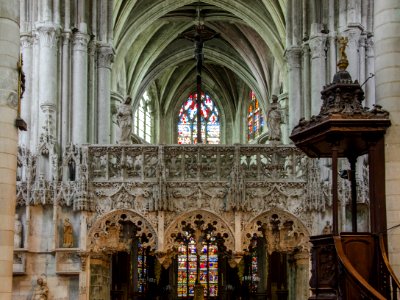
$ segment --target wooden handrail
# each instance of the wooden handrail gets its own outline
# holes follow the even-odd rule
[[[380,252],[385,265],[387,270],[389,273],[393,283],[396,285],[398,291],[399,289],[400,291],[400,282],[394,272],[389,262],[388,256],[386,250],[383,234],[380,234],[379,237],[379,242]]]
[[[354,281],[364,288],[369,294],[380,300],[386,300],[386,298],[381,294],[365,280],[353,266],[349,260],[344,252],[342,242],[340,237],[338,236],[334,236],[334,242],[337,254],[344,268]]]

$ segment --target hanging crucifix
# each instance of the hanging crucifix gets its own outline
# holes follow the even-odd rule
[[[201,11],[199,7],[197,7],[197,24],[194,29],[184,32],[181,36],[189,40],[194,42],[195,48],[194,54],[196,61],[196,84],[197,100],[196,98],[197,113],[196,117],[197,121],[197,143],[199,144],[203,143],[202,139],[201,124],[201,112],[202,80],[201,73],[203,64],[204,56],[203,50],[204,42],[212,39],[218,36],[219,34],[209,29],[204,26],[203,22],[200,21],[200,13]]]

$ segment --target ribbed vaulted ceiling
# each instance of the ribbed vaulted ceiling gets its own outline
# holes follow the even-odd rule
[[[260,99],[264,100],[263,106],[271,93],[272,75],[274,65],[282,70],[284,64],[285,30],[284,12],[286,8],[286,0],[214,0],[202,1],[180,0],[116,0],[114,7],[114,42],[116,53],[113,70],[117,87],[137,100],[147,89],[158,102],[158,107],[165,113],[179,106],[189,93],[195,89],[196,63],[194,56],[194,43],[180,37],[181,33],[192,28],[198,23],[197,10],[200,9],[200,20],[207,27],[217,32],[219,36],[204,43],[204,63],[202,72],[203,88],[215,98],[225,107],[226,113],[234,114],[242,97],[244,86],[253,89]]]

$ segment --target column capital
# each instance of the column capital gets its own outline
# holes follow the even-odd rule
[[[36,26],[37,38],[38,36],[40,46],[45,47],[51,48],[55,48],[57,45],[59,37],[59,32],[58,28],[51,24],[40,24]]]
[[[28,34],[21,34],[20,40],[20,44],[22,49],[27,48],[31,48],[33,44],[33,39],[32,35]]]
[[[71,33],[69,32],[64,32],[61,34],[62,38],[63,45],[69,44],[69,43],[71,39]]]
[[[115,52],[111,45],[107,44],[99,44],[97,45],[98,63],[98,67],[101,68],[106,68],[110,69],[114,59],[115,53]]]
[[[90,36],[87,34],[86,34],[78,32],[74,33],[72,38],[73,44],[73,51],[82,51],[87,52],[88,48],[88,44],[90,39]]]
[[[326,43],[327,37],[324,35],[316,35],[312,37],[311,37],[309,41],[310,50],[311,50],[312,59],[319,58],[325,58],[326,54]]]
[[[301,57],[302,51],[301,47],[289,47],[291,48],[287,48],[285,52],[285,57],[288,63],[289,67],[289,69],[296,68],[300,68],[301,66]]]

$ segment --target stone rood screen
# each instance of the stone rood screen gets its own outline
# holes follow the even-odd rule
[[[130,146],[90,146],[86,149],[88,157],[89,177],[92,182],[103,181],[141,181],[155,181],[161,179],[167,181],[229,181],[236,175],[242,177],[244,181],[292,180],[306,180],[306,158],[302,152],[293,147],[283,146],[272,147],[264,145],[256,146],[225,146],[215,145],[211,146],[195,145],[181,145],[161,146],[134,145]]]

